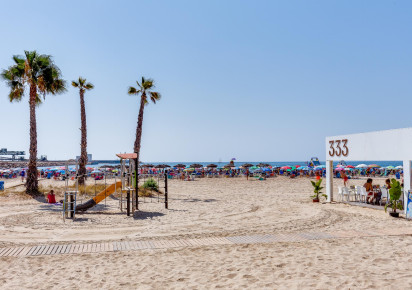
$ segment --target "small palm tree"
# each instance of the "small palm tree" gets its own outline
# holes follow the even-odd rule
[[[85,181],[86,171],[86,165],[88,161],[87,152],[87,134],[86,117],[84,97],[85,90],[90,90],[94,88],[94,85],[91,83],[86,81],[86,79],[79,77],[77,81],[72,81],[72,86],[78,88],[79,88],[80,99],[81,115],[81,153],[79,161],[79,180],[78,178],[79,185],[84,185]]]
[[[50,55],[43,55],[39,54],[35,51],[25,51],[25,56],[13,56],[14,64],[7,69],[2,71],[1,76],[7,83],[10,88],[9,98],[10,102],[20,102],[24,96],[26,85],[29,89],[30,125],[30,147],[29,152],[30,154],[27,175],[26,188],[26,193],[32,195],[38,195],[37,149],[37,135],[36,112],[36,106],[41,104],[47,94],[54,95],[65,91],[65,81],[61,79],[61,73],[59,69],[54,63]]]
[[[134,151],[137,155],[137,164],[139,164],[140,150],[141,146],[142,128],[143,121],[144,107],[149,103],[148,96],[155,105],[157,101],[159,101],[161,97],[160,93],[152,91],[155,87],[153,79],[146,79],[142,76],[141,82],[136,81],[138,88],[133,87],[129,87],[128,92],[129,95],[140,95],[141,99],[140,100],[140,106],[138,118],[138,122],[136,132],[136,137],[134,145]]]

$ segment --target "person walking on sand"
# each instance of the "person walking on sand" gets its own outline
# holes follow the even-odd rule
[[[25,170],[22,170],[20,173],[21,178],[22,182],[24,182],[25,174]]]
[[[344,187],[348,186],[347,185],[348,177],[344,171],[342,171],[342,175],[341,176],[344,181]]]

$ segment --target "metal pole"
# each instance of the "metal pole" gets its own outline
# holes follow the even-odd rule
[[[74,216],[74,204],[73,193],[71,193],[69,197],[70,203],[69,210],[70,208],[70,217],[73,218]]]
[[[165,208],[168,209],[168,179],[167,181],[168,177],[168,173],[166,169],[165,171]]]
[[[138,180],[139,182],[138,175],[139,175],[138,170],[138,160],[136,156],[135,163],[135,183],[136,181],[135,185],[136,205],[136,210],[140,209],[138,207]]]
[[[127,216],[130,216],[130,190],[127,190],[126,202],[127,204]]]

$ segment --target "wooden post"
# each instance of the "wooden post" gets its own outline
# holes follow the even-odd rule
[[[130,190],[127,190],[126,202],[127,204],[127,216],[130,216]]]
[[[165,208],[168,209],[168,173],[166,169],[165,172]]]

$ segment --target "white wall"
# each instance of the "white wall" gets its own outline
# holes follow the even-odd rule
[[[412,128],[406,128],[402,129],[398,129],[346,135],[327,137],[325,142],[326,146],[326,160],[330,160],[337,161],[341,160],[352,161],[391,161],[412,160]],[[347,144],[348,152],[347,156],[339,155],[330,156],[329,153],[331,150],[329,141],[343,140],[347,138]],[[340,150],[336,147],[337,143],[335,141],[334,146],[336,152]]]

